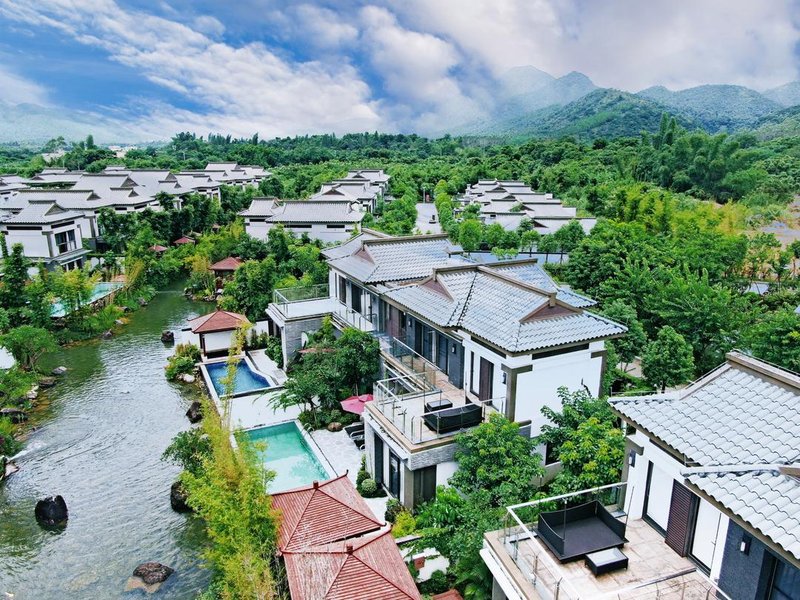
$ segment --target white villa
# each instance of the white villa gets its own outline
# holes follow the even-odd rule
[[[288,231],[298,236],[306,234],[311,238],[319,240],[325,243],[342,242],[353,236],[366,214],[361,204],[350,199],[326,200],[279,200],[275,198],[254,198],[250,206],[239,214],[244,217],[245,231],[252,237],[264,240],[272,228],[279,224]]]
[[[327,315],[339,329],[352,325],[379,337],[384,378],[375,385],[375,399],[364,412],[367,465],[376,480],[409,508],[434,496],[436,484],[444,483],[455,470],[453,436],[460,430],[478,425],[493,411],[521,423],[526,434],[537,435],[543,420],[539,410],[546,405],[560,407],[557,390],[561,385],[573,389],[584,387],[598,395],[605,356],[604,341],[624,334],[626,328],[586,310],[594,301],[559,287],[534,260],[509,262],[487,267],[469,262],[445,235],[391,237],[367,230],[350,241],[324,251],[330,267],[330,283],[317,289],[278,290],[267,311],[273,333],[281,336],[286,364]]]
[[[681,391],[646,396],[610,398],[611,406],[628,428],[627,453],[622,482],[596,490],[509,507],[506,529],[486,534],[482,556],[494,579],[493,599],[534,600],[557,597],[570,599],[621,598],[663,599],[790,600],[800,596],[800,376],[738,352],[730,352],[724,364]],[[526,511],[542,501],[560,509],[539,514],[537,522],[526,519]]]
[[[548,193],[539,193],[520,181],[479,180],[476,184],[468,187],[463,195],[456,198],[455,202],[461,206],[460,211],[472,204],[480,205],[480,218],[487,225],[497,223],[507,230],[516,230],[524,219],[530,219],[533,229],[543,234],[551,234],[574,219],[578,220],[587,234],[596,223],[596,219],[578,219],[576,209],[563,206],[563,202]]]

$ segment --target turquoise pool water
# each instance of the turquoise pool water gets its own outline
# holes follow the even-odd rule
[[[252,371],[245,360],[240,360],[237,365],[236,375],[234,381],[234,394],[238,394],[265,389],[270,387],[270,382],[262,376]],[[227,362],[223,362],[205,365],[218,396],[222,396],[225,391],[222,381],[227,376]]]
[[[275,476],[269,485],[269,491],[278,492],[310,484],[314,481],[322,481],[330,479],[330,475],[317,458],[302,435],[297,425],[292,422],[244,431],[237,433],[237,439],[240,443],[244,441],[258,444],[256,450],[265,467],[275,472]]]
[[[123,286],[123,284],[118,282],[98,282],[93,289],[92,295],[86,304],[91,304],[107,296],[117,289]],[[53,317],[62,317],[66,315],[68,308],[62,303],[57,301],[52,304],[51,315]]]

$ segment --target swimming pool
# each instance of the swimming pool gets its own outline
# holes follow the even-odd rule
[[[124,285],[123,283],[115,282],[99,282],[94,286],[91,297],[83,305],[91,304],[109,295],[116,290]],[[70,309],[60,301],[54,301],[51,310],[51,316],[55,318],[64,317]]]
[[[284,423],[237,432],[236,437],[238,442],[263,443],[261,447],[256,450],[265,467],[273,471],[275,476],[268,486],[270,492],[278,492],[310,484],[314,481],[323,481],[330,479],[331,475],[316,456],[295,422]],[[262,446],[266,441],[266,448]]]
[[[237,368],[234,383],[234,395],[266,389],[271,386],[270,382],[264,377],[253,371],[245,360],[241,359],[237,364]],[[219,362],[206,365],[207,371],[218,397],[221,397],[225,392],[225,387],[222,381],[227,376],[227,362]]]

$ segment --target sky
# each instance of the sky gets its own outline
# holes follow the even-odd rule
[[[35,104],[104,115],[157,140],[179,131],[218,132],[266,138],[289,135],[377,130],[428,133],[448,124],[476,118],[490,109],[498,90],[498,79],[511,68],[530,65],[559,77],[574,70],[586,74],[599,86],[635,92],[656,84],[675,90],[708,83],[740,84],[762,90],[800,79],[800,0],[407,0],[281,2],[265,0],[0,0],[0,102]]]

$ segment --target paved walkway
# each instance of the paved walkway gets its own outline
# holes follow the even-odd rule
[[[345,431],[332,433],[326,430],[317,430],[311,434],[314,440],[333,467],[339,476],[347,471],[348,478],[355,484],[364,451],[358,450]],[[365,498],[366,502],[378,520],[383,522],[388,497],[380,498]]]
[[[438,217],[435,205],[432,203],[416,203],[417,214],[416,227],[423,234],[431,233],[432,234],[441,233],[441,228],[438,221]],[[430,217],[437,214],[436,223],[430,223]]]
[[[263,373],[269,376],[280,386],[284,385],[287,378],[286,373],[271,359],[267,355],[264,349],[252,350],[247,352],[256,368]]]

